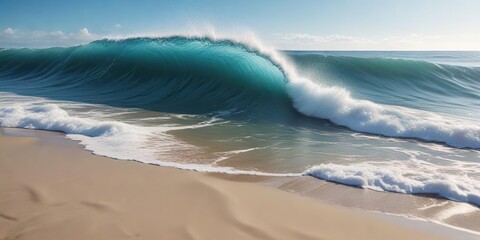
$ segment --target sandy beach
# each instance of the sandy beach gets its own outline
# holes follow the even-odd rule
[[[441,239],[435,234],[414,229],[364,212],[323,203],[263,185],[237,177],[223,178],[210,174],[153,166],[130,161],[118,161],[90,154],[73,141],[67,140],[60,134],[28,130],[15,131],[17,136],[0,134],[0,239],[210,239]]]
[[[385,1],[375,0],[353,1],[212,1],[208,0],[140,1],[0,1],[0,240],[121,240],[125,239],[166,240],[246,240],[250,239],[323,240],[420,240],[427,239],[480,240],[480,34],[478,30],[480,1],[469,0],[447,1]]]

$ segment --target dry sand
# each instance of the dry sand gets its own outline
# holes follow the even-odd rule
[[[67,140],[60,134],[21,130],[22,134],[31,136],[5,136],[0,128],[0,239],[149,239],[440,239],[432,233],[425,232],[373,216],[364,212],[322,203],[253,182],[215,177],[215,175],[154,166],[128,161],[119,161],[93,155],[74,142]]]

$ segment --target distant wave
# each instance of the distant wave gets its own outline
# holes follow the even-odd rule
[[[341,84],[358,92],[365,92],[365,96],[376,95],[376,92],[385,92],[389,94],[398,95],[416,92],[422,93],[430,97],[436,95],[445,97],[468,98],[473,98],[478,99],[480,91],[480,67],[470,67],[438,64],[421,60],[413,60],[373,57],[369,58],[342,56],[328,56],[316,54],[292,54],[291,57],[299,68],[306,69],[317,68],[328,69],[329,74],[334,74],[336,79],[341,79]]]
[[[138,107],[158,111],[186,113],[205,113],[224,110],[234,110],[244,117],[262,119],[280,119],[295,115],[295,109],[305,115],[328,120],[356,131],[394,137],[414,138],[443,143],[456,147],[480,148],[480,127],[477,123],[451,116],[440,115],[436,113],[380,104],[370,101],[356,99],[345,89],[340,87],[324,86],[321,79],[311,80],[300,76],[292,65],[275,52],[269,51],[253,44],[245,44],[230,40],[217,40],[206,37],[177,37],[163,38],[138,38],[119,40],[103,40],[80,46],[65,48],[0,50],[0,89],[17,93],[58,99],[98,103],[124,107]],[[369,75],[390,74],[473,74],[477,77],[478,69],[441,66],[415,61],[375,59],[364,60],[335,57],[334,61],[338,61],[352,69],[357,68],[374,72]],[[437,88],[452,86],[460,88],[469,84],[451,82],[438,84]]]

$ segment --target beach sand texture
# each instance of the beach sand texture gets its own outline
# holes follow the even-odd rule
[[[326,204],[255,183],[238,180],[229,180],[202,173],[147,165],[130,161],[116,161],[89,153],[72,141],[64,139],[61,134],[32,131],[31,136],[0,136],[0,239],[208,239],[439,239],[434,236],[364,214],[360,211]]]

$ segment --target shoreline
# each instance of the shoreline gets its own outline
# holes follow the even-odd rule
[[[255,239],[308,238],[346,239],[354,237],[358,239],[427,239],[450,238],[477,239],[478,235],[430,222],[423,222],[379,213],[393,207],[379,202],[403,202],[392,214],[406,215],[413,210],[405,207],[414,202],[414,207],[424,206],[425,210],[433,209],[438,205],[442,211],[450,209],[458,203],[442,199],[422,201],[410,198],[434,199],[422,197],[357,189],[306,177],[266,177],[194,172],[165,167],[153,166],[132,161],[116,160],[91,154],[73,140],[67,139],[60,133],[32,130],[0,128],[0,161],[1,165],[0,185],[3,189],[0,198],[3,203],[0,208],[0,239],[25,234],[31,236],[58,237],[80,230],[70,229],[72,225],[85,229],[94,229],[90,237],[101,239],[100,235],[112,237],[147,237],[191,238],[200,237],[218,238],[222,235],[240,239],[250,238]],[[152,200],[164,203],[157,215],[152,211],[157,205]],[[465,227],[465,223],[457,219],[452,225]],[[159,222],[170,227],[158,226],[151,222]],[[148,226],[132,222],[135,218]],[[475,214],[473,221],[474,227],[479,214]],[[427,218],[427,215],[418,214],[418,218]],[[159,216],[168,211],[170,216]],[[472,222],[472,217],[462,221]],[[352,203],[364,202],[363,206]],[[170,196],[164,197],[166,189]],[[373,210],[378,212],[365,211],[359,209]],[[411,196],[403,198],[398,195]],[[371,201],[373,205],[364,204]],[[91,219],[98,223],[90,223]]]
[[[480,235],[480,208],[474,205],[463,202],[458,202],[434,196],[425,196],[372,190],[343,185],[318,179],[311,177],[295,177],[293,178],[272,178],[264,182],[269,186],[284,190],[295,194],[315,199],[319,201],[344,207],[364,210],[373,212],[381,215],[398,216],[402,218],[418,219],[429,222],[444,225],[451,228],[456,228],[460,229]]]

